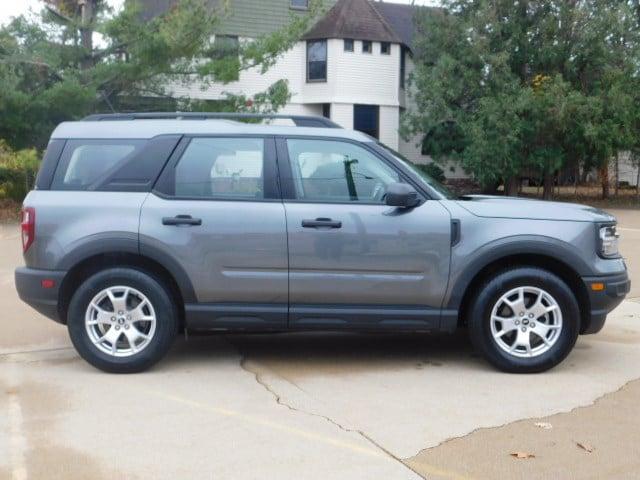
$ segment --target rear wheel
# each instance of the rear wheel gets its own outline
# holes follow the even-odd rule
[[[559,363],[569,354],[576,342],[580,326],[579,310],[575,297],[565,282],[552,273],[542,269],[522,267],[503,271],[490,278],[480,289],[471,306],[469,313],[469,329],[473,345],[488,361],[501,370],[517,373],[540,372],[551,368]]]
[[[168,350],[177,332],[178,325],[176,309],[167,291],[158,280],[144,272],[127,268],[110,268],[94,275],[82,283],[71,299],[68,315],[68,328],[72,342],[80,355],[91,364],[104,371],[119,373],[130,373],[145,370],[162,358]]]

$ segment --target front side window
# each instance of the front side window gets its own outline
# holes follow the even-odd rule
[[[362,52],[365,53],[372,53],[372,42],[370,41],[363,41],[362,44]]]
[[[239,56],[239,39],[237,36],[227,35],[216,35],[214,40],[213,47],[211,51],[211,56],[213,59],[222,60],[233,65],[234,68],[228,69],[231,73],[221,80],[228,81],[235,81],[239,80],[240,61]]]
[[[334,202],[384,203],[383,198],[388,185],[399,181],[399,175],[381,159],[364,148],[354,144],[340,141],[291,139],[287,141],[297,199],[313,202]]]
[[[122,166],[138,152],[145,142],[144,140],[137,140],[124,139],[120,140],[70,140],[66,144],[55,172],[51,187],[54,190],[87,190],[96,185],[110,174]]]
[[[318,40],[316,41],[307,41],[307,81],[326,81],[327,77],[327,40]]]
[[[175,176],[174,195],[180,197],[223,199],[264,199],[264,140],[247,138],[193,138],[175,168]]]
[[[308,0],[291,0],[290,4],[291,8],[298,9],[308,9]]]

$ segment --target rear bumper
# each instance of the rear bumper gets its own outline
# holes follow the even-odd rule
[[[626,271],[619,274],[595,277],[583,277],[589,297],[590,307],[590,314],[588,320],[583,328],[582,334],[591,334],[596,333],[603,328],[607,315],[621,303],[630,290],[630,280]],[[600,283],[604,284],[604,290],[598,291],[594,291],[591,286],[596,283]]]
[[[41,270],[24,267],[20,267],[15,270],[15,283],[18,294],[22,300],[40,313],[58,322],[62,323],[63,321],[60,317],[58,309],[58,299],[59,289],[66,272],[62,271]],[[53,286],[46,288],[42,285],[44,280],[53,281]]]

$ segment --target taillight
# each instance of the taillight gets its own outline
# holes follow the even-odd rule
[[[34,241],[35,239],[35,209],[31,207],[24,207],[22,210],[21,233],[22,239],[23,252],[26,252]]]

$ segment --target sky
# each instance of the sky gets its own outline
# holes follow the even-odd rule
[[[30,8],[31,8],[37,11],[41,8],[42,3],[38,0],[0,0],[0,24],[4,24],[12,17],[28,12]],[[124,3],[124,0],[108,0],[108,3],[113,7],[117,9]],[[435,0],[415,0],[415,3],[421,5],[433,5],[438,2]],[[393,3],[402,3],[407,4],[412,3],[413,0],[393,0]]]

